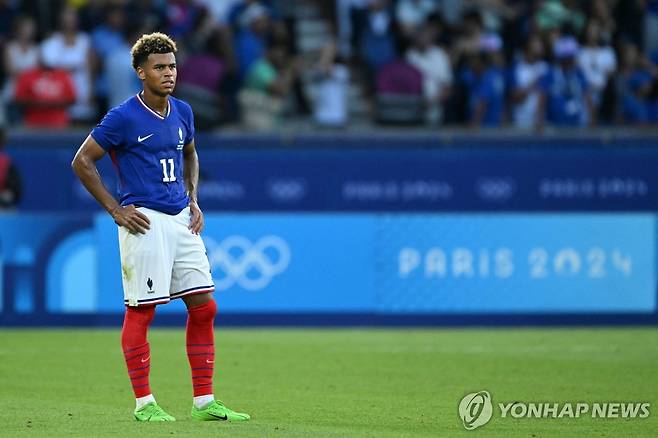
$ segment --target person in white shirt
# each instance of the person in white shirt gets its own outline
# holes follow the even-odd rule
[[[349,68],[343,63],[338,55],[338,48],[333,42],[326,45],[322,50],[318,67],[314,77],[315,81],[314,100],[314,119],[317,124],[324,127],[340,127],[346,125],[348,121],[348,94],[350,79]]]
[[[542,58],[544,54],[544,49],[542,39],[537,35],[531,35],[526,42],[523,53],[520,58],[515,64],[513,68],[512,103],[513,101],[512,116],[514,126],[518,128],[527,129],[539,126],[541,121],[537,119],[543,112],[539,110],[541,92],[540,85],[541,80],[548,70],[548,64]]]
[[[601,26],[595,21],[590,21],[587,26],[583,45],[578,55],[577,61],[578,65],[582,70],[589,85],[594,109],[598,111],[602,101],[603,93],[611,77],[617,69],[617,59],[613,48],[608,44],[602,41],[601,32]]]
[[[34,68],[38,65],[39,59],[39,52],[38,47],[35,41],[36,33],[36,25],[33,18],[27,16],[17,18],[15,26],[15,31],[11,40],[9,40],[5,47],[3,59],[7,74],[7,78],[4,89],[0,94],[0,98],[6,102],[11,102],[14,98],[14,91],[16,79],[21,72]]]
[[[90,37],[84,32],[78,31],[78,19],[75,9],[68,7],[62,11],[60,18],[60,30],[56,32],[50,37],[42,42],[42,51],[45,63],[51,66],[68,70],[72,76],[76,91],[76,101],[69,111],[71,118],[77,121],[89,121],[96,115],[92,99],[92,84],[89,58],[91,58]]]
[[[439,124],[443,119],[443,106],[450,93],[453,80],[452,68],[449,55],[440,47],[433,43],[436,38],[436,28],[425,24],[417,33],[414,40],[414,45],[407,51],[406,56],[407,61],[421,72],[423,79],[423,94],[427,104],[426,118],[427,124]]]

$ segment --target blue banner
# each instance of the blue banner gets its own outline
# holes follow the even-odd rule
[[[487,141],[460,145],[460,149],[418,149],[419,143],[412,140],[400,143],[396,149],[375,149],[367,139],[362,139],[360,145],[371,149],[310,149],[310,142],[303,149],[221,149],[199,146],[201,169],[199,199],[206,211],[310,211],[333,212],[345,211],[374,212],[399,211],[449,212],[508,211],[597,211],[658,211],[658,180],[654,176],[658,165],[658,149],[612,145],[605,148],[587,148],[587,142],[576,143],[573,149],[566,149],[557,141],[539,149],[503,147],[487,148]],[[10,150],[25,177],[25,195],[20,209],[39,211],[86,211],[99,209],[97,204],[75,178],[69,166],[75,149],[28,148]],[[109,158],[104,158],[98,165],[108,187],[116,189],[116,177]],[[40,179],[35,175],[49,175]]]
[[[221,312],[232,314],[302,314],[307,313],[401,315],[527,315],[529,322],[542,315],[656,315],[656,216],[651,214],[461,214],[457,215],[343,214],[235,214],[207,214],[204,236],[217,292],[216,297]],[[23,314],[43,318],[55,315],[121,315],[123,306],[116,226],[106,213],[92,217],[71,215],[20,215],[0,216],[0,244],[3,276],[0,323],[11,315],[18,322]],[[160,308],[158,313],[178,313],[184,309],[179,300]]]
[[[494,214],[483,216],[466,215],[442,216],[417,215],[413,216],[384,216],[380,218],[377,243],[377,309],[382,312],[441,313],[568,313],[611,312],[656,312],[655,218],[651,215],[520,215]]]

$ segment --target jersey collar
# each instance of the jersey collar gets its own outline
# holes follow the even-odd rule
[[[168,98],[167,103],[167,109],[165,117],[161,115],[149,107],[144,101],[141,96],[141,92],[136,94],[136,96],[138,100],[146,110],[147,110],[152,114],[161,120],[163,120],[170,115],[171,104]]]

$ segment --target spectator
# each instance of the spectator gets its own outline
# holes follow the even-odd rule
[[[15,94],[16,103],[23,109],[24,118],[23,120],[26,125],[34,127],[54,127],[58,128],[65,127],[71,123],[67,110],[75,101],[75,89],[70,73],[66,70],[54,67],[50,62],[52,57],[45,56],[42,49],[40,63],[35,68],[24,71],[17,78]]]
[[[240,28],[235,41],[235,52],[238,60],[240,77],[242,80],[250,70],[253,64],[265,54],[266,40],[270,31],[270,21],[267,9],[263,6],[257,3],[253,3],[246,8],[240,17]]]
[[[461,76],[462,83],[468,92],[468,123],[472,126],[481,126],[492,127],[499,126],[503,123],[505,90],[504,83],[504,77],[502,69],[502,55],[500,51],[502,44],[499,37],[494,34],[482,35],[480,43],[480,49],[478,53],[470,56],[469,61]]]
[[[465,14],[459,27],[459,33],[453,43],[451,49],[451,56],[453,65],[457,66],[461,66],[463,62],[466,58],[476,54],[480,51],[482,41],[484,34],[484,30],[481,15],[476,11],[471,11]]]
[[[142,87],[142,83],[136,74],[131,62],[131,48],[133,43],[143,34],[149,32],[144,29],[137,28],[127,35],[122,35],[122,40],[119,45],[109,50],[103,62],[103,76],[105,79],[105,85],[107,92],[107,107],[112,108],[122,103],[127,99],[138,93]]]
[[[530,36],[525,45],[521,59],[516,62],[512,69],[511,85],[512,111],[513,122],[515,127],[525,129],[540,126],[541,124],[539,118],[543,113],[539,107],[541,92],[541,83],[544,76],[548,70],[548,64],[543,60],[544,50],[542,41],[538,34],[535,34]]]
[[[224,51],[223,36],[219,29],[215,29],[206,39],[205,46],[201,52],[189,54],[180,65],[176,95],[189,103],[195,110],[195,121],[198,129],[209,129],[219,124],[222,119],[222,110],[225,110],[225,105],[220,94],[222,83],[227,74],[227,64],[224,60]]]
[[[612,76],[615,72],[617,68],[617,63],[616,56],[612,47],[604,41],[599,24],[595,21],[590,21],[586,27],[584,39],[584,44],[578,55],[577,61],[579,68],[583,71],[586,80],[589,87],[594,111],[598,114],[603,100],[603,94]]]
[[[368,68],[375,72],[384,65],[392,61],[396,58],[395,42],[392,33],[392,17],[388,9],[389,5],[387,0],[373,0],[370,4],[367,17],[366,27],[363,31],[359,45],[360,47],[360,53]]]
[[[20,173],[9,155],[3,150],[6,142],[6,132],[4,128],[0,127],[0,211],[15,208],[20,201],[22,188]]]
[[[38,47],[35,41],[36,29],[34,20],[28,16],[24,16],[17,19],[14,23],[14,33],[13,37],[7,44],[4,51],[4,61],[7,77],[1,100],[7,103],[11,103],[14,99],[16,78],[24,71],[35,68],[38,64],[39,52]],[[12,107],[9,112],[11,121],[19,118]]]
[[[60,14],[60,29],[42,43],[42,54],[45,64],[50,67],[67,69],[71,74],[75,88],[76,102],[69,110],[71,119],[75,121],[89,121],[95,117],[92,90],[91,65],[89,61],[91,53],[90,46],[90,39],[86,33],[78,31],[77,15],[74,9],[67,7]]]
[[[579,51],[579,46],[575,38],[569,36],[558,39],[553,49],[555,61],[550,67],[542,82],[542,92],[541,107],[547,110],[547,121],[557,126],[584,126],[589,123],[593,125],[596,120],[592,108],[588,85],[582,70],[577,66],[576,61]]]
[[[95,59],[98,73],[94,82],[95,96],[99,100],[100,113],[105,114],[108,104],[108,94],[112,91],[108,90],[109,82],[105,71],[109,68],[113,68],[108,66],[108,59],[111,53],[125,46],[124,37],[124,31],[126,21],[123,8],[117,5],[111,5],[106,8],[105,22],[92,30],[91,37],[91,41],[93,50],[96,56]]]
[[[246,127],[257,129],[272,129],[279,124],[284,106],[284,101],[289,95],[297,70],[297,65],[289,57],[285,46],[271,41],[264,57],[253,63],[245,79],[245,87],[240,93],[239,99],[242,109],[242,115]]]
[[[650,120],[650,95],[654,78],[647,62],[643,58],[637,46],[630,41],[625,41],[622,46],[622,60],[621,73],[618,79],[618,93],[620,96],[620,109],[621,121],[628,124],[647,124]]]
[[[113,50],[122,44],[124,39],[123,34],[126,24],[126,19],[124,11],[122,7],[115,5],[106,6],[105,13],[105,18],[103,23],[92,29],[91,36],[91,41],[93,49],[98,56],[103,59]]]
[[[322,50],[318,66],[314,74],[315,83],[314,108],[314,118],[316,123],[321,126],[330,127],[338,127],[346,125],[348,121],[348,111],[347,104],[349,85],[349,70],[338,54],[338,48],[333,42],[326,45]]]
[[[426,123],[434,125],[443,120],[443,108],[446,101],[449,96],[453,80],[452,69],[449,56],[443,49],[433,43],[437,36],[437,30],[434,26],[425,25],[418,30],[415,37],[413,46],[407,51],[406,58],[408,62],[422,73],[423,79],[423,94],[426,105]]]

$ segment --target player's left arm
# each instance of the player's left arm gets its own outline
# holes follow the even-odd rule
[[[184,168],[184,179],[186,188],[190,202],[191,220],[188,228],[195,234],[200,234],[204,227],[204,219],[203,214],[198,204],[197,191],[198,187],[199,171],[198,156],[196,152],[194,139],[191,142],[184,146],[183,150]]]

